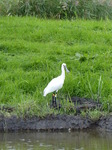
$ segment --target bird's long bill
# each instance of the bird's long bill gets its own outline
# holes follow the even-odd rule
[[[66,66],[65,68],[67,73],[68,72],[69,73],[70,72],[67,68]]]

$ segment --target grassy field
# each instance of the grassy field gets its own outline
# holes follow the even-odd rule
[[[18,114],[22,115],[26,114],[31,115],[42,115],[48,113],[52,113],[55,111],[50,109],[46,104],[50,102],[52,93],[43,98],[43,91],[49,81],[54,77],[58,76],[61,72],[61,65],[64,61],[66,63],[70,73],[66,75],[64,86],[59,92],[58,95],[61,99],[67,96],[71,97],[74,96],[91,98],[95,100],[100,100],[105,110],[109,109],[109,111],[112,111],[112,21],[107,20],[105,21],[95,21],[77,20],[73,21],[63,20],[46,20],[38,19],[34,17],[1,17],[0,20],[0,106],[6,105],[15,107]]]

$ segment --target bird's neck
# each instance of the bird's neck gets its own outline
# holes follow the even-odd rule
[[[62,71],[61,75],[64,81],[65,78],[65,70],[63,66],[62,67],[61,69]]]

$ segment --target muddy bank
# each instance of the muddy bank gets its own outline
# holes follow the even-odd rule
[[[112,115],[110,115],[106,118],[107,117],[103,117],[96,121],[92,121],[89,117],[84,117],[84,118],[79,115],[75,116],[63,115],[58,115],[56,116],[52,115],[44,118],[35,117],[22,119],[23,118],[18,118],[15,116],[13,116],[9,118],[3,117],[5,116],[0,116],[0,131],[11,131],[28,130],[46,131],[53,130],[51,131],[60,130],[71,130],[86,129],[94,127],[99,128],[105,130],[110,130],[112,133]]]
[[[70,107],[69,109],[71,112],[73,108],[74,109],[76,110],[76,115],[60,115],[62,114],[56,115],[50,115],[43,118],[38,117],[34,117],[30,118],[29,117],[21,118],[17,118],[16,116],[6,117],[4,115],[0,115],[0,131],[10,131],[29,130],[46,131],[53,130],[51,131],[60,130],[71,130],[86,129],[94,127],[99,128],[105,130],[110,130],[112,133],[112,116],[111,114],[105,117],[100,117],[100,119],[94,120],[92,120],[87,114],[86,117],[82,117],[81,114],[82,111],[92,110],[96,109],[100,110],[102,109],[102,105],[98,102],[94,101],[90,99],[83,98],[77,97],[73,97],[69,100],[70,104],[72,102],[74,105],[75,106],[71,109]],[[13,112],[14,108],[4,106],[4,107],[1,108],[1,110],[9,113]],[[58,106],[58,104],[55,108],[54,106],[51,102],[51,107],[54,107],[54,109],[59,109]],[[65,107],[60,105],[61,109],[62,108]]]
[[[97,126],[102,129],[107,131],[111,131],[112,133],[112,114],[109,115],[105,117],[101,117],[97,123]]]

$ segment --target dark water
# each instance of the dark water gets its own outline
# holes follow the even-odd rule
[[[90,130],[88,131],[83,131],[65,132],[49,132],[51,133],[46,132],[42,133],[34,132],[30,132],[8,133],[0,133],[0,150],[112,150],[112,133],[107,132],[103,132],[99,131]]]

